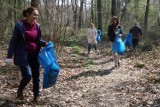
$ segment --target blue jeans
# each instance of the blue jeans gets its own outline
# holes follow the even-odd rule
[[[28,59],[29,65],[25,66],[19,66],[21,71],[22,77],[22,79],[19,86],[18,90],[23,91],[23,90],[27,84],[28,84],[32,77],[33,81],[33,90],[34,96],[39,96],[39,83],[40,79],[39,81],[40,71],[40,67],[38,61],[38,55],[36,52],[35,54],[29,55],[28,54]]]
[[[92,46],[89,42],[88,45],[88,52],[89,54],[91,50],[91,46]],[[95,52],[97,49],[97,45],[95,44],[93,44],[93,47],[95,48]]]

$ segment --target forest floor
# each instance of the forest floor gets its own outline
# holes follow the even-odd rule
[[[160,107],[160,59],[160,47],[157,46],[150,50],[146,50],[142,48],[138,48],[137,50],[128,50],[121,58],[120,63],[120,67],[115,68],[114,65],[111,52],[109,48],[104,45],[106,44],[99,44],[99,53],[92,52],[90,56],[88,57],[86,48],[69,47],[65,47],[62,53],[63,53],[58,59],[61,69],[59,78],[57,83],[55,86],[48,89],[41,89],[41,94],[40,101],[36,104],[32,103],[33,96],[32,93],[32,87],[31,82],[26,88],[24,92],[25,100],[21,101],[15,100],[17,87],[18,87],[21,77],[20,72],[18,68],[12,65],[7,65],[4,63],[6,52],[6,46],[1,46],[0,53],[0,101],[0,107],[55,107]],[[43,69],[41,69],[41,82],[42,84]]]

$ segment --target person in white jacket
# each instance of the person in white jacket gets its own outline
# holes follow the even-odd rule
[[[96,29],[94,24],[92,22],[90,25],[90,28],[88,28],[88,33],[87,37],[88,41],[88,54],[90,54],[92,44],[94,46],[95,50],[96,53],[97,51],[97,42],[96,38],[97,34],[97,29]]]

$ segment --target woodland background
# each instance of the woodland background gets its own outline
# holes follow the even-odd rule
[[[96,26],[96,28],[102,30],[105,37],[106,37],[107,28],[111,21],[112,16],[116,16],[118,17],[120,21],[120,25],[121,25],[124,32],[127,33],[129,29],[133,26],[135,22],[138,22],[143,31],[145,37],[150,36],[149,33],[157,37],[160,29],[160,0],[0,0],[1,5],[0,6],[0,36],[1,42],[3,42],[11,37],[13,28],[15,24],[18,19],[22,18],[22,17],[21,13],[24,8],[26,8],[31,5],[39,8],[40,13],[38,21],[41,25],[43,32],[44,38],[47,38],[53,40],[57,43],[63,45],[63,41],[70,36],[77,35],[77,33],[76,32],[84,29],[88,27],[91,22],[93,22]]]
[[[160,39],[160,0],[0,0],[0,78],[0,107],[74,107],[160,107]],[[22,18],[21,11],[31,5],[36,7],[39,9],[39,13],[38,21],[41,25],[43,39],[47,41],[53,41],[55,45],[55,51],[57,55],[57,60],[61,69],[59,77],[56,85],[48,89],[40,89],[41,94],[40,101],[37,105],[32,102],[33,97],[32,90],[32,82],[28,85],[24,91],[25,101],[16,101],[15,98],[18,85],[21,78],[21,74],[19,68],[13,65],[13,63],[9,65],[5,63],[6,55],[10,38],[11,38],[13,29],[17,20]],[[120,59],[121,66],[115,69],[114,66],[110,45],[107,36],[107,28],[111,21],[112,16],[118,16],[123,32],[122,40],[123,40],[131,27],[137,22],[142,29],[143,33],[143,38],[140,39],[140,44],[135,51],[127,47],[126,53]],[[102,30],[102,43],[97,44],[99,52],[95,54],[93,50],[89,58],[87,54],[87,28],[92,21],[95,24],[97,29]],[[41,86],[43,79],[43,67],[41,70]]]

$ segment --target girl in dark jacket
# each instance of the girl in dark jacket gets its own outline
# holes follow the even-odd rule
[[[7,57],[6,62],[9,63],[10,63],[13,56],[14,56],[14,64],[18,66],[20,68],[22,76],[22,79],[18,88],[17,93],[17,98],[19,99],[23,99],[23,91],[25,87],[29,82],[31,79],[32,77],[33,81],[33,92],[34,96],[33,101],[37,102],[39,94],[39,85],[40,67],[37,58],[38,58],[38,54],[40,50],[41,46],[43,46],[47,45],[47,43],[41,40],[41,32],[39,24],[36,21],[38,15],[38,11],[37,8],[32,7],[26,8],[28,9],[23,10],[22,15],[26,18],[18,21],[17,21],[16,25],[15,25],[12,37],[10,41]]]
[[[118,27],[121,27],[117,25],[119,24],[119,22],[118,18],[115,16],[112,18],[112,23],[108,28],[108,34],[109,40],[111,44],[111,49],[113,47],[115,38],[117,34],[118,35],[121,36],[122,32],[123,31],[119,32],[118,31]],[[120,66],[119,59],[119,57],[117,53],[113,52],[113,57],[115,65],[115,67]]]

